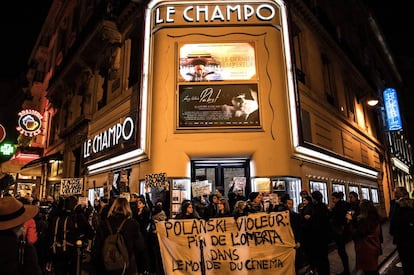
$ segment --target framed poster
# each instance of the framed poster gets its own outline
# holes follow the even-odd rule
[[[220,128],[231,127],[243,128],[244,127],[260,127],[260,123],[258,90],[258,86],[255,82],[248,84],[224,84],[219,85],[215,84],[207,85],[180,85],[178,99],[178,129],[193,128],[212,128],[216,127]]]
[[[240,42],[238,43],[207,43],[183,44],[179,46],[179,69],[178,78],[179,82],[225,81],[244,80],[257,80],[256,71],[255,48],[254,42]]]

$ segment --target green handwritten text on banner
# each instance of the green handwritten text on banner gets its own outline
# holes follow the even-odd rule
[[[202,270],[206,275],[215,274],[295,274],[294,263],[295,259],[294,238],[289,221],[289,211],[273,213],[257,213],[235,219],[231,217],[225,218],[216,218],[208,220],[170,220],[156,223],[164,269],[167,274],[203,274]]]

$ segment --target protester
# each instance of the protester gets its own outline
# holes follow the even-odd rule
[[[308,272],[310,272],[312,267],[309,265],[310,261],[312,250],[312,237],[313,239],[312,230],[312,223],[311,219],[313,210],[313,205],[312,198],[308,195],[302,197],[301,207],[299,208],[298,212],[301,220],[300,225],[301,230],[302,234],[302,241],[301,246],[304,256],[304,262],[309,264]]]
[[[257,192],[251,192],[248,197],[250,198],[247,201],[247,208],[249,213],[264,212],[264,205],[262,199],[263,197],[261,193]]]
[[[289,210],[286,206],[285,202],[290,198],[289,194],[285,194],[281,197],[283,198],[279,198],[278,194],[274,193],[272,197],[273,197],[273,200],[270,201],[269,204],[267,211],[268,212],[279,212]]]
[[[81,241],[86,246],[94,236],[94,232],[92,227],[89,223],[87,218],[82,211],[77,212],[78,199],[74,196],[69,196],[63,200],[63,204],[59,204],[61,208],[57,213],[59,214],[54,217],[49,225],[49,245],[50,249],[49,262],[47,265],[47,271],[54,271],[55,275],[65,274],[72,274],[76,272],[77,264],[77,241]]]
[[[22,236],[24,228],[23,226],[26,221],[35,217],[39,210],[37,206],[23,204],[15,198],[10,196],[0,197],[0,241],[2,248],[0,251],[0,273],[3,275],[38,275],[42,274],[38,261],[36,250],[33,245],[22,240]],[[19,257],[19,255],[23,255],[23,257]]]
[[[394,214],[398,208],[399,206],[397,202],[403,195],[405,189],[406,188],[397,186],[394,190],[394,199],[391,200],[390,203],[389,225],[389,233],[392,237],[394,234],[394,224],[393,222]],[[402,266],[402,264],[400,260],[399,262],[397,262],[395,266],[401,268]],[[393,244],[396,244],[395,239],[395,237],[393,237]]]
[[[213,193],[209,195],[209,202],[204,211],[204,219],[207,220],[214,217],[217,217],[218,213],[219,196],[215,193]]]
[[[232,214],[230,210],[230,206],[228,200],[225,198],[223,197],[219,199],[218,210],[217,217],[228,217],[232,216]]]
[[[189,200],[184,200],[181,205],[181,207],[180,211],[175,217],[175,219],[199,219],[201,218],[197,212],[195,210],[191,201]]]
[[[394,206],[392,214],[392,218],[390,218],[390,227],[397,249],[404,273],[404,274],[408,275],[414,274],[414,254],[412,250],[414,246],[414,205],[413,200],[409,198],[409,194],[407,190],[403,187],[397,187],[395,190],[395,199]]]
[[[230,187],[228,193],[228,198],[230,207],[230,211],[232,212],[234,211],[234,207],[236,202],[242,200],[247,200],[243,193],[243,189],[240,187],[235,188],[235,181],[232,181],[232,182],[229,187]]]
[[[328,247],[330,240],[330,234],[329,211],[327,205],[323,201],[323,194],[319,191],[313,191],[311,195],[313,201],[312,210],[312,214],[310,218],[311,226],[310,251],[309,258],[311,270],[316,271],[318,275],[330,275],[330,268],[328,254]]]
[[[144,197],[138,197],[137,200],[137,209],[138,211],[136,215],[136,220],[139,224],[140,230],[144,238],[148,237],[147,236],[149,226],[151,222],[151,212],[149,208],[146,204]]]
[[[294,200],[287,196],[284,196],[282,201],[287,210],[288,208],[289,214],[290,224],[294,235],[296,252],[295,261],[295,266],[296,274],[298,274],[300,268],[305,265],[305,255],[302,246],[302,242],[303,234],[301,225],[301,218],[300,214],[294,211]]]
[[[247,202],[243,200],[240,200],[236,202],[234,207],[233,214],[234,218],[237,220],[238,217],[244,216],[248,214],[247,203]]]
[[[349,267],[349,261],[348,256],[346,250],[346,243],[349,237],[348,235],[346,214],[350,207],[348,203],[343,200],[343,192],[333,192],[331,195],[331,201],[333,205],[331,209],[330,217],[330,221],[332,230],[332,237],[336,244],[337,248],[337,252],[340,258],[343,267],[343,271],[338,275],[349,275],[350,272]]]
[[[125,219],[125,222],[121,230],[123,236],[127,247],[129,258],[129,266],[128,266],[125,274],[132,274],[148,272],[149,268],[149,260],[147,254],[148,254],[143,237],[140,231],[138,223],[132,218],[132,212],[129,203],[126,198],[116,198],[113,203],[108,213],[108,222],[102,222],[97,231],[93,251],[93,261],[96,268],[97,274],[109,274],[104,268],[102,256],[102,249],[105,238],[110,234],[109,225],[114,232],[121,224]]]
[[[301,201],[298,206],[298,212],[300,212],[304,205],[303,202],[304,197],[310,197],[310,196],[307,190],[303,189],[300,192]]]
[[[349,199],[350,211],[352,211],[352,215],[356,217],[359,215],[359,204],[360,206],[359,196],[357,192],[353,191],[352,191],[350,192],[349,193]]]
[[[22,235],[24,241],[28,242],[34,245],[37,241],[38,240],[38,236],[36,227],[36,223],[34,218],[32,218],[28,220],[24,223],[23,237]],[[20,198],[19,200],[24,204],[31,204],[29,200],[26,198]]]
[[[378,259],[381,249],[381,218],[376,208],[372,202],[368,200],[362,200],[360,204],[360,213],[357,217],[357,223],[351,223],[351,232],[355,242],[356,264],[356,272],[362,272],[366,275],[378,275]],[[350,212],[346,215],[347,221],[352,221],[353,218]]]

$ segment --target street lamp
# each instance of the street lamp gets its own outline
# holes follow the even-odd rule
[[[366,101],[369,106],[374,107],[378,105],[379,101],[377,98],[371,98]]]

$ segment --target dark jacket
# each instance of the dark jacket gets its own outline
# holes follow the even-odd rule
[[[5,275],[38,275],[42,274],[41,270],[38,264],[38,258],[34,246],[28,243],[27,243],[20,248],[24,251],[24,255],[22,264],[19,264],[19,240],[14,232],[10,230],[6,230],[4,231],[0,231],[0,242],[2,246],[2,249],[0,249],[0,274]]]
[[[130,264],[126,274],[134,274],[137,270],[137,259],[139,263],[139,267],[138,271],[142,273],[149,270],[149,260],[147,256],[146,246],[137,222],[133,218],[128,218],[121,231],[127,247],[130,259]],[[106,222],[103,222],[98,228],[93,249],[93,262],[97,269],[97,274],[109,274],[104,269],[102,258],[102,249],[105,238],[110,234],[110,232]],[[118,229],[119,226],[126,217],[120,214],[109,216],[108,219],[109,223],[113,231]]]
[[[345,236],[346,232],[345,227],[347,224],[346,215],[348,210],[352,209],[351,208],[350,204],[342,200],[339,200],[334,206],[331,211],[330,216],[330,220],[332,231],[333,237],[336,238],[343,238],[347,237]]]

